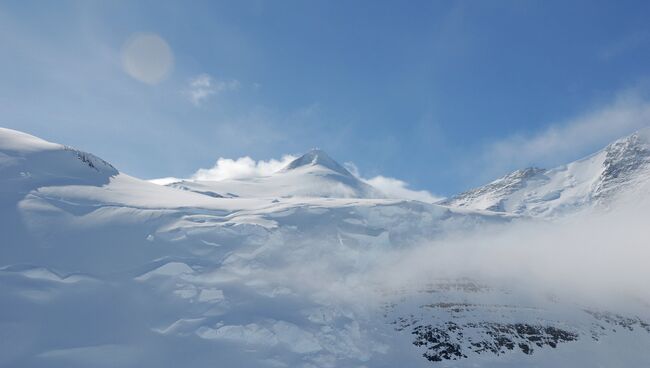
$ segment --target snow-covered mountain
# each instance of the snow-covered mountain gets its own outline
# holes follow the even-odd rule
[[[0,177],[3,181],[3,189],[7,191],[12,190],[23,192],[33,189],[44,184],[54,185],[73,184],[95,184],[107,182],[110,177],[116,175],[117,171],[113,166],[91,154],[58,144],[51,143],[30,135],[20,132],[0,127]]]
[[[650,342],[648,307],[637,301],[630,310],[612,312],[603,308],[560,302],[557,297],[463,278],[436,247],[470,232],[481,238],[524,221],[517,216],[378,197],[322,151],[312,151],[271,176],[248,182],[182,183],[191,187],[160,186],[126,175],[96,156],[8,129],[0,129],[0,315],[0,367],[178,367],[230,366],[235,367],[426,367],[453,360],[454,366],[576,366],[575,362],[646,367],[650,362],[645,348]],[[430,249],[434,252],[415,257],[419,265],[436,265],[411,279],[415,266],[393,269],[405,255],[421,248]],[[459,264],[469,263],[472,251],[461,247]]]
[[[564,214],[588,207],[605,205],[616,196],[645,182],[650,182],[650,129],[645,129],[615,141],[603,149],[583,159],[552,169],[528,168],[511,173],[484,186],[462,193],[443,202],[443,204],[456,207],[485,210],[535,216],[552,216]]]
[[[168,184],[169,186],[216,197],[266,198],[281,197],[359,198],[383,198],[384,196],[381,192],[360,180],[330,157],[323,150],[314,149],[299,157],[277,172],[269,176],[243,179],[232,179],[217,181],[207,181],[185,180]]]

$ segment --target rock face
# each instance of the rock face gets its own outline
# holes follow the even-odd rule
[[[504,212],[533,216],[556,216],[576,211],[588,207],[605,205],[613,198],[642,182],[650,182],[650,129],[646,129],[611,143],[602,150],[583,159],[552,169],[529,168],[513,172],[484,186],[462,193],[443,202],[446,205],[474,209]]]
[[[549,297],[545,300],[525,300],[518,293],[506,288],[493,288],[468,279],[454,280],[441,280],[418,292],[420,297],[401,298],[384,306],[385,316],[396,331],[410,336],[413,345],[417,347],[424,358],[432,362],[453,361],[475,361],[482,356],[500,356],[517,352],[532,356],[537,350],[554,349],[561,344],[575,342],[596,342],[622,330],[647,336],[650,332],[650,323],[635,315],[624,315],[602,310],[596,311],[563,302],[556,297]]]
[[[426,325],[416,325],[411,332],[415,337],[413,344],[419,347],[424,347],[427,351],[422,355],[430,361],[455,360],[467,357],[463,343],[470,342],[466,349],[478,354],[487,353],[498,355],[517,349],[526,354],[533,354],[534,346],[555,348],[558,343],[578,340],[578,334],[552,326],[534,325],[523,323],[503,323],[489,322],[469,323],[462,325],[452,322],[446,322],[440,326]],[[482,339],[464,338],[464,334],[471,330]]]
[[[541,182],[545,182],[549,179],[544,175],[547,170],[539,168],[532,167],[515,171],[482,187],[476,188],[456,196],[443,202],[443,204],[458,207],[475,208],[485,210],[500,212],[506,212],[504,204],[506,198],[527,187],[531,181],[537,180]]]
[[[616,192],[642,181],[648,181],[650,177],[650,129],[644,131],[638,132],[626,138],[617,141],[609,145],[605,150],[606,154],[602,164],[603,168],[602,172],[593,188],[593,198],[604,199],[614,196]]]

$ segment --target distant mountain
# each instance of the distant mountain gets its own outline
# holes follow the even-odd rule
[[[287,197],[315,197],[338,198],[384,198],[383,193],[356,177],[322,150],[314,149],[291,162],[285,167],[269,176],[243,179],[231,179],[216,181],[204,181],[184,180],[167,185],[171,187],[195,192],[215,197],[233,197],[256,198]]]
[[[650,129],[645,129],[615,141],[603,149],[583,159],[552,169],[528,168],[511,173],[484,186],[465,192],[446,200],[442,204],[455,207],[537,216],[557,216],[592,206],[605,205],[617,195],[634,188],[641,182],[650,182]]]
[[[281,170],[281,172],[289,172],[293,170],[298,170],[302,168],[318,166],[332,171],[346,177],[352,177],[353,175],[346,169],[333,159],[326,153],[322,150],[318,149],[313,149],[294,160]]]

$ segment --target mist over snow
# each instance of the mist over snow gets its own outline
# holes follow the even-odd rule
[[[630,299],[650,303],[650,289],[647,283],[650,278],[650,268],[646,266],[650,255],[650,228],[647,223],[650,206],[649,185],[642,185],[633,192],[620,196],[605,209],[589,209],[567,217],[548,219],[515,218],[507,222],[488,223],[477,227],[450,229],[435,240],[419,239],[409,246],[397,247],[376,247],[346,252],[326,252],[317,257],[305,259],[288,256],[279,268],[261,271],[264,279],[284,285],[290,285],[291,289],[356,305],[370,305],[383,297],[386,292],[424,289],[437,280],[471,279],[481,284],[513,288],[534,299],[555,295],[575,303],[606,308],[625,308]],[[314,249],[324,249],[333,245],[316,238],[309,242]]]
[[[299,157],[287,155],[278,160],[219,159],[213,168],[199,170],[189,181],[166,177],[156,184],[126,175],[96,155],[8,129],[0,129],[0,198],[2,219],[0,231],[7,238],[0,250],[0,302],[3,308],[0,323],[9,339],[0,348],[0,365],[34,367],[85,367],[98,362],[134,368],[146,361],[161,367],[221,365],[249,367],[428,367],[445,362],[461,367],[544,367],[575,366],[575,362],[609,366],[646,366],[650,359],[643,347],[650,343],[650,293],[647,289],[650,229],[646,226],[650,191],[647,136],[638,133],[612,143],[587,170],[578,170],[581,179],[597,184],[604,173],[609,179],[599,201],[577,202],[554,217],[434,204],[434,195],[410,190],[404,182],[382,176],[364,180],[352,164],[341,165],[321,150],[312,150]]]
[[[647,266],[647,261],[650,257],[650,229],[647,225],[650,202],[646,194],[632,196],[624,196],[605,211],[588,211],[566,218],[550,220],[537,220],[521,219],[506,225],[499,224],[481,228],[471,232],[456,233],[432,242],[426,242],[406,251],[389,252],[388,259],[376,267],[377,284],[391,285],[397,289],[417,285],[423,285],[437,278],[452,278],[467,277],[489,283],[503,283],[525,289],[534,294],[555,293],[576,298],[575,301],[584,302],[583,297],[619,307],[629,301],[620,297],[639,298],[650,303],[650,289],[647,283],[650,278],[650,270]],[[650,188],[646,186],[641,193],[646,193]]]

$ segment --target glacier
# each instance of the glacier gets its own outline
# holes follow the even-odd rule
[[[620,140],[590,158],[550,171],[535,169],[521,171],[478,191],[438,204],[391,198],[360,180],[321,150],[310,151],[276,173],[262,178],[215,181],[174,180],[162,186],[124,174],[107,162],[91,154],[0,127],[0,232],[4,235],[0,252],[0,367],[54,367],[227,366],[238,367],[453,367],[644,366],[649,365],[650,313],[642,282],[635,284],[645,273],[599,279],[595,292],[577,296],[574,290],[588,290],[581,282],[618,271],[613,261],[630,259],[631,270],[642,270],[643,245],[650,236],[642,225],[647,203],[636,199],[647,191],[647,143],[642,132]],[[613,238],[621,240],[629,226],[638,229],[628,251],[620,250],[618,259],[603,249],[608,261],[577,262],[591,248],[575,247],[575,254],[567,253],[551,234],[557,232],[564,238],[577,237],[574,243],[586,242],[572,231],[592,227],[597,223],[615,224],[622,213],[633,213],[636,220],[607,229]],[[635,188],[634,209],[617,210],[613,200],[598,220],[554,217],[563,208],[595,203],[626,188]],[[577,273],[590,277],[575,277],[574,284],[565,280]]]

